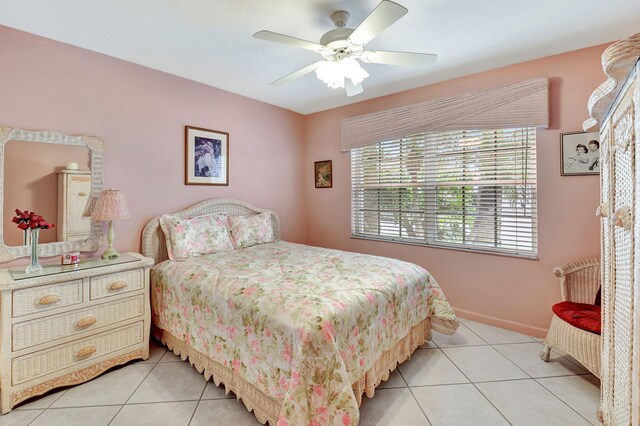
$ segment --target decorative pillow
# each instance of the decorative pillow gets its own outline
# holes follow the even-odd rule
[[[244,248],[259,244],[271,242],[275,240],[272,224],[271,216],[269,212],[264,212],[257,215],[239,216],[228,216],[228,223],[232,241],[235,248]]]
[[[159,221],[166,238],[168,255],[171,260],[183,260],[192,257],[201,255],[233,250],[234,247],[230,238],[226,214],[209,214],[190,218],[181,218],[169,215],[162,216]]]

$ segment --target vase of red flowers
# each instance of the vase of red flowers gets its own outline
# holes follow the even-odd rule
[[[49,223],[41,216],[33,212],[16,210],[15,211],[16,215],[12,221],[17,224],[19,229],[23,230],[23,244],[25,245],[30,244],[30,263],[25,270],[26,273],[36,272],[43,269],[38,260],[38,247],[39,233],[41,229],[49,229],[54,227],[55,225]]]

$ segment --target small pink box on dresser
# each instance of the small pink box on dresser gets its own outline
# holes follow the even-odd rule
[[[70,252],[66,253],[61,256],[61,261],[62,265],[66,265],[77,266],[80,262],[80,252],[76,251],[72,252]]]

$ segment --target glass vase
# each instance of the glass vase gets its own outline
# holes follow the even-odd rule
[[[27,245],[30,243],[29,236],[29,229],[25,229],[24,231],[23,229],[23,241],[22,245]]]
[[[38,245],[39,229],[35,228],[30,230],[30,240],[31,245],[30,258],[30,263],[25,270],[26,273],[30,273],[39,271],[43,269],[38,260]]]

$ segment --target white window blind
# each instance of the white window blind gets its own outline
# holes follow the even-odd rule
[[[510,129],[427,132],[351,150],[352,200],[352,235],[358,237],[532,257],[537,255],[536,166],[535,143],[535,127]]]
[[[445,98],[432,100],[343,119],[341,125],[341,147],[343,151],[359,148],[381,142],[401,138],[407,135],[425,132],[450,130],[537,127],[548,127],[549,119],[549,80],[545,78],[536,78],[501,87],[472,92]]]

